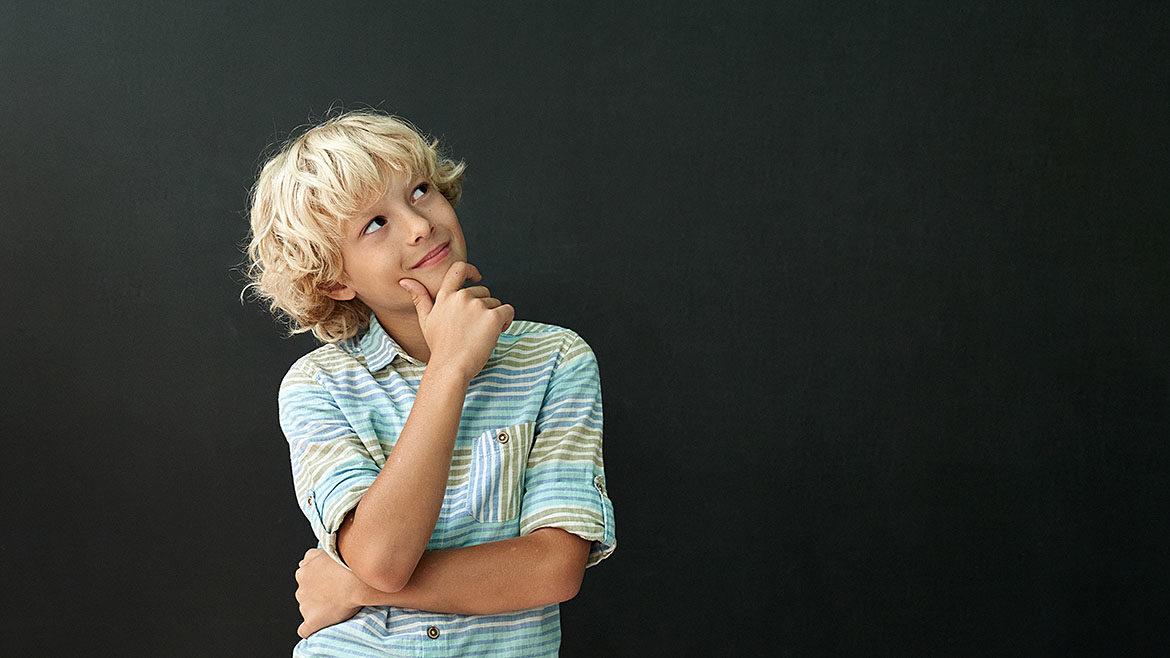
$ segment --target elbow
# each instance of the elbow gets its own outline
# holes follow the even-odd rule
[[[390,560],[385,561],[375,561],[371,564],[359,562],[351,565],[351,569],[355,575],[369,586],[385,593],[396,593],[404,589],[411,579],[412,571],[399,567],[394,566]]]
[[[400,559],[395,559],[396,555],[383,551],[360,551],[352,550],[348,552],[342,552],[342,556],[353,573],[367,585],[377,590],[388,593],[396,593],[404,589],[411,579],[417,560],[407,565]]]
[[[566,571],[559,580],[557,588],[553,593],[553,597],[557,603],[569,601],[579,593],[583,581],[584,569],[583,564],[580,569],[576,569],[571,566],[566,569]]]
[[[589,542],[563,531],[556,529],[543,529],[537,532],[546,533],[548,540],[554,542],[550,555],[555,556],[551,563],[551,573],[547,581],[550,585],[549,598],[556,603],[565,602],[575,597],[581,589],[589,547]]]
[[[375,551],[363,556],[361,569],[355,565],[354,570],[366,584],[380,591],[388,593],[397,593],[404,589],[409,583],[412,577],[420,556],[414,556],[414,559],[403,559],[407,552],[401,551]]]
[[[375,541],[363,540],[361,536],[353,534],[349,526],[352,514],[338,531],[338,552],[354,574],[367,585],[377,590],[388,593],[397,593],[406,587],[412,576],[421,554],[415,554],[412,559],[403,559],[411,553],[398,546],[384,545]]]
[[[396,593],[404,589],[409,582],[411,574],[387,569],[373,570],[368,573],[368,580],[366,575],[358,573],[360,578],[368,585],[380,591],[387,593]]]

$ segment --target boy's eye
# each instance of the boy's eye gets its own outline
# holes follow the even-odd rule
[[[386,217],[378,216],[371,220],[363,231],[363,234],[370,234],[376,231],[385,225],[387,222]]]
[[[426,182],[422,182],[412,191],[412,200],[416,201],[423,196],[429,191],[430,184]]]

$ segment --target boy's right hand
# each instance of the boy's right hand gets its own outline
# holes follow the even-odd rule
[[[452,368],[469,382],[484,367],[496,344],[499,336],[512,323],[515,308],[492,297],[485,286],[460,287],[465,280],[480,281],[482,276],[474,265],[458,260],[448,268],[433,301],[427,288],[417,280],[405,278],[398,283],[411,294],[423,334],[431,353],[427,368],[437,364],[442,369]]]

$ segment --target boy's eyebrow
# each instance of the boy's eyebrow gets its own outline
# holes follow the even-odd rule
[[[378,214],[374,213],[369,215],[363,214],[356,214],[343,220],[342,223],[343,232],[347,235],[353,234],[359,237],[364,229]]]

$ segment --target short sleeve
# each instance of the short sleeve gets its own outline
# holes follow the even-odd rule
[[[299,503],[323,549],[344,566],[337,548],[337,531],[345,517],[357,504],[381,471],[333,398],[311,374],[295,365],[282,382],[279,394],[279,412],[280,424],[289,444],[294,486]]]
[[[613,507],[606,491],[602,452],[602,402],[599,371],[595,355],[583,339],[574,335],[553,374],[535,424],[535,434],[525,471],[519,534],[526,535],[542,527],[558,527],[592,542],[587,566],[592,566],[608,556],[616,547]]]

